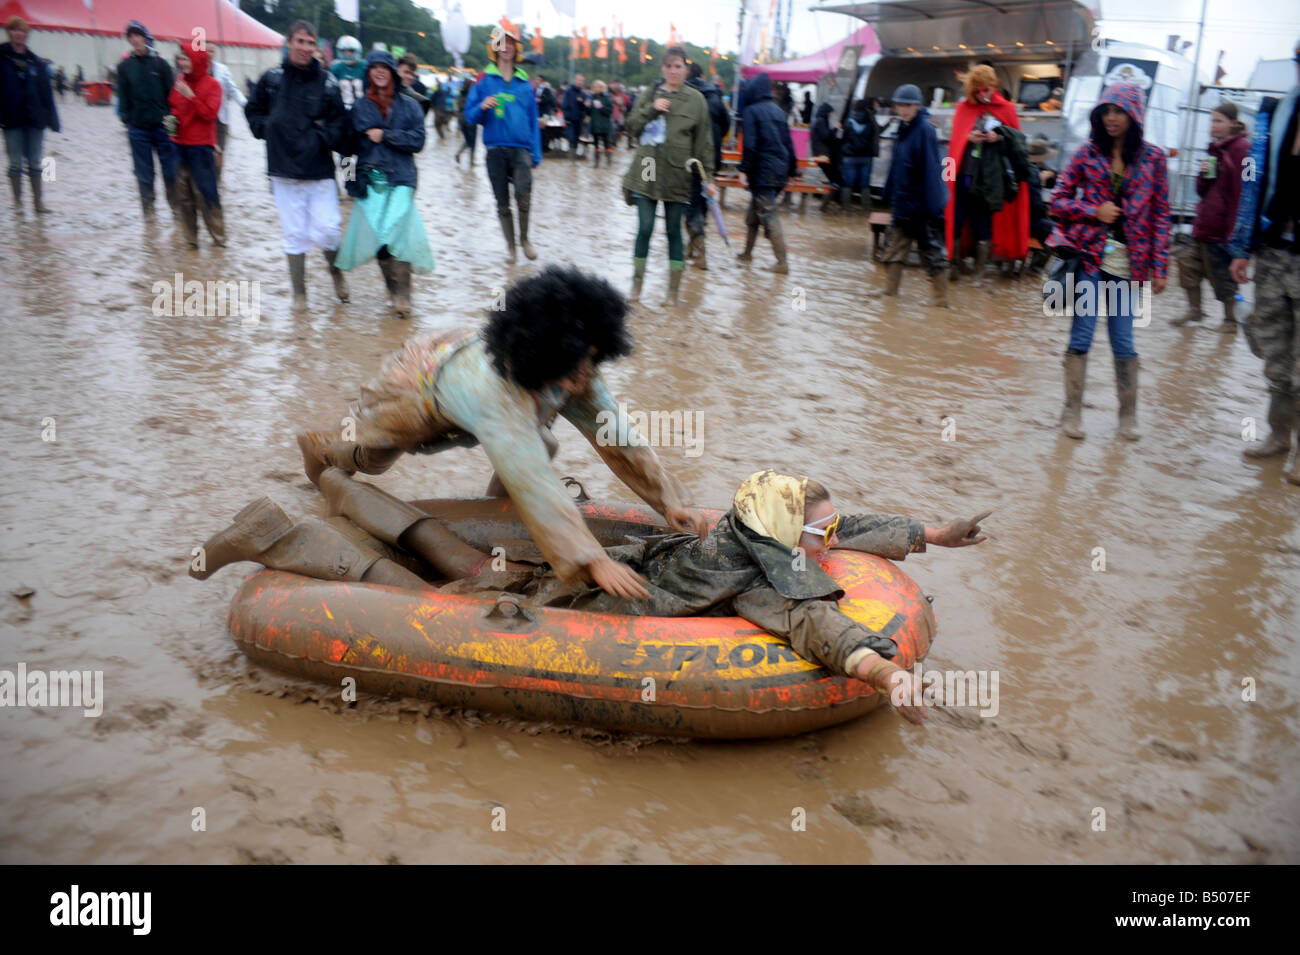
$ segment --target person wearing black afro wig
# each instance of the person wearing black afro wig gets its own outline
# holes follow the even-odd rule
[[[667,471],[647,441],[628,425],[599,375],[599,364],[631,354],[633,344],[625,325],[627,300],[604,280],[570,267],[550,266],[506,289],[503,308],[491,311],[485,328],[416,335],[385,359],[377,376],[362,389],[341,439],[322,431],[299,434],[307,476],[330,496],[333,505],[376,537],[421,555],[449,578],[478,576],[489,556],[465,544],[433,518],[369,485],[348,480],[346,474],[384,472],[404,453],[432,453],[449,447],[481,445],[495,469],[487,494],[511,497],[540,552],[560,579],[567,581],[591,580],[613,596],[645,599],[647,593],[634,571],[609,557],[591,533],[549,461],[559,447],[549,428],[558,414],[569,420],[591,443],[612,471],[676,530],[704,535],[709,527],[700,512],[686,506],[684,486]],[[610,420],[618,423],[614,439],[608,441]],[[348,506],[334,498],[356,498]]]

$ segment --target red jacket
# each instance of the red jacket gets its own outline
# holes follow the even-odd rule
[[[187,97],[174,87],[168,96],[171,113],[178,118],[178,132],[172,138],[177,144],[201,146],[217,146],[217,118],[222,102],[223,94],[220,83],[209,74],[210,57],[207,51],[195,48],[192,43],[182,47],[182,51],[191,61],[191,72],[183,74],[183,79],[193,92],[194,97]]]
[[[989,104],[974,105],[964,98],[955,108],[948,154],[953,175],[945,175],[949,192],[949,200],[945,215],[945,227],[947,246],[950,260],[956,258],[953,231],[956,184],[956,173],[960,170],[968,139],[977,119],[986,112],[992,114],[1000,123],[1020,130],[1020,122],[1014,105],[994,90]],[[1029,233],[1029,187],[1021,187],[1014,201],[1006,204],[992,216],[992,255],[994,259],[1023,260],[1027,257]],[[963,245],[973,245],[973,241]]]
[[[1217,158],[1217,175],[1211,179],[1197,175],[1196,186],[1200,199],[1194,224],[1193,238],[1201,242],[1227,244],[1234,227],[1242,190],[1243,162],[1250,149],[1250,144],[1243,132],[1212,143],[1208,148],[1209,155]]]

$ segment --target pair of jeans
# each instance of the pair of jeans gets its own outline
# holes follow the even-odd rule
[[[860,191],[864,193],[869,192],[873,157],[844,157],[842,161],[843,190],[852,191]]]
[[[1071,353],[1087,354],[1093,341],[1100,307],[1103,301],[1107,303],[1107,321],[1108,335],[1114,357],[1121,359],[1138,357],[1136,352],[1133,331],[1134,314],[1141,283],[1124,280],[1104,271],[1086,272],[1081,269],[1076,275],[1075,284],[1076,298],[1068,348]]]
[[[167,134],[163,126],[159,124],[152,127],[127,126],[132,153],[135,174],[141,197],[152,200],[154,193],[154,175],[153,154],[156,149],[165,186],[169,188],[175,182],[178,159],[176,146]]]
[[[9,163],[8,174],[12,177],[20,176],[24,170],[24,163],[29,177],[34,178],[41,174],[41,159],[44,129],[32,127],[12,127],[4,129],[4,136]]]
[[[532,178],[531,166],[532,158],[530,150],[520,147],[495,146],[487,149],[486,165],[496,202],[498,216],[510,215],[510,183],[514,185],[515,201],[521,210],[529,208]]]
[[[954,197],[953,214],[953,259],[961,259],[962,230],[966,222],[970,221],[973,237],[976,242],[992,239],[992,215],[983,202],[972,194],[958,182]]]
[[[638,217],[638,228],[634,248],[634,257],[638,259],[647,258],[656,216],[657,200],[641,195],[635,195]],[[683,215],[689,203],[664,201],[665,222],[668,244],[668,255],[670,262],[684,263],[684,251],[681,228]]]

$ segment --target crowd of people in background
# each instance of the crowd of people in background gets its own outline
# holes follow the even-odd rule
[[[1267,99],[1251,131],[1230,101],[1213,108],[1207,157],[1196,171],[1197,208],[1190,235],[1174,236],[1165,152],[1144,139],[1145,95],[1128,82],[1107,84],[1090,116],[1090,135],[1056,173],[1051,142],[1027,138],[991,64],[979,63],[964,74],[945,155],[918,86],[904,83],[886,102],[864,97],[836,108],[758,73],[728,107],[726,85],[673,45],[660,57],[661,79],[648,89],[628,90],[616,79],[574,77],[560,88],[523,66],[523,39],[502,27],[493,30],[487,68],[424,84],[417,59],[376,50],[363,60],[355,38],[340,38],[337,62],[325,64],[312,24],[299,20],[289,31],[284,62],[250,83],[247,100],[212,49],[189,44],[168,64],[144,24],[131,20],[124,33],[130,48],[111,74],[144,216],[155,213],[155,160],[167,198],[190,246],[197,247],[200,214],[215,245],[226,241],[219,186],[232,110],[242,105],[253,136],[263,141],[296,307],[306,305],[305,256],[321,248],[340,302],[349,298],[344,272],[374,258],[380,266],[396,317],[411,315],[410,275],[433,269],[433,253],[415,204],[415,155],[423,149],[430,116],[440,139],[454,119],[471,167],[481,135],[508,261],[539,256],[529,236],[533,172],[548,153],[610,165],[620,140],[634,153],[621,183],[624,197],[637,211],[630,298],[640,299],[654,225],[661,207],[668,237],[668,306],[676,305],[687,259],[706,269],[705,233],[726,139],[739,133],[738,185],[750,192],[742,264],[751,261],[760,229],[771,243],[777,273],[789,272],[780,201],[801,175],[790,126],[809,126],[809,165],[819,165],[828,184],[824,211],[849,210],[855,196],[872,211],[871,181],[889,116],[893,151],[881,198],[891,213],[883,250],[883,296],[899,295],[906,262],[914,249],[932,281],[931,305],[949,308],[949,284],[966,278],[981,285],[991,260],[1012,261],[1069,281],[1077,297],[1065,353],[1062,434],[1080,439],[1088,357],[1104,301],[1119,402],[1119,437],[1135,441],[1139,361],[1133,332],[1136,300],[1102,295],[1107,283],[1136,283],[1162,293],[1172,256],[1188,306],[1174,326],[1200,323],[1204,282],[1222,306],[1224,333],[1242,326],[1236,305],[1250,257],[1256,258],[1257,305],[1246,327],[1247,344],[1264,362],[1270,395],[1270,436],[1245,454],[1252,459],[1286,455],[1300,421],[1300,249],[1297,245],[1300,84],[1279,101]],[[8,42],[0,45],[0,108],[14,205],[20,211],[26,177],[37,213],[46,213],[41,176],[44,134],[61,130],[55,99],[86,86],[80,65],[72,79],[27,47],[28,25],[17,15],[5,22]],[[336,175],[341,156],[354,205],[345,238]],[[1055,87],[1039,109],[1058,111],[1064,91]],[[1247,162],[1264,172],[1255,178],[1235,174]],[[1287,478],[1300,485],[1300,455]]]

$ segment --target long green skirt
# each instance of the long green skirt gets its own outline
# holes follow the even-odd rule
[[[392,257],[409,263],[413,272],[424,274],[434,271],[434,257],[423,223],[414,204],[414,188],[409,186],[389,186],[381,170],[371,168],[361,171],[367,178],[367,196],[355,201],[352,214],[335,263],[339,269],[350,270],[370,260],[385,246]]]

